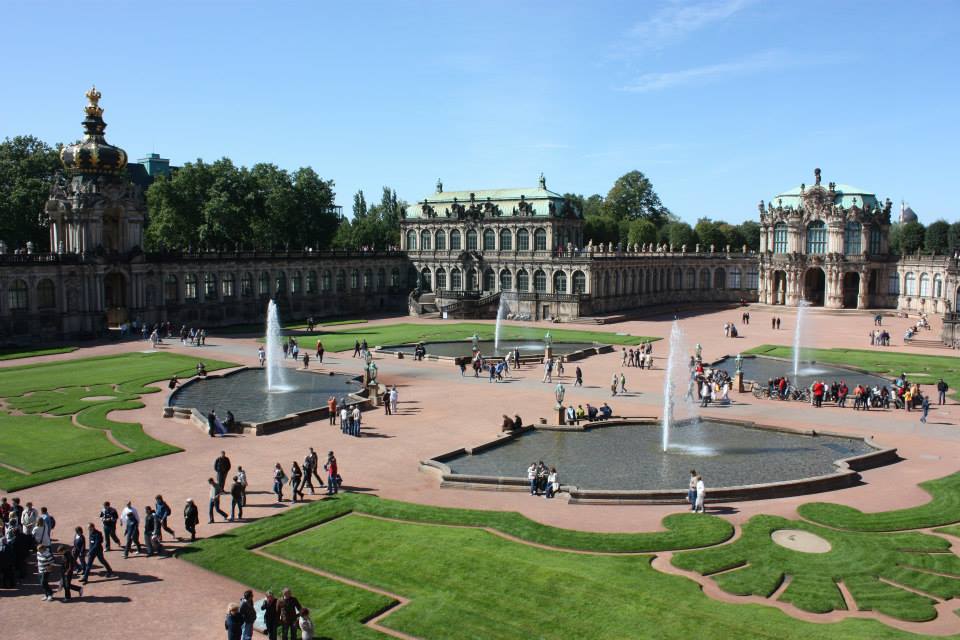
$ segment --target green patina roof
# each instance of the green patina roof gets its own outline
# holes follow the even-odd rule
[[[433,193],[426,197],[429,202],[453,202],[454,197],[461,203],[470,201],[470,193],[473,193],[476,201],[481,202],[489,198],[493,201],[514,200],[520,201],[521,195],[528,200],[554,198],[562,198],[562,195],[540,187],[531,187],[527,188],[488,189],[480,190],[444,191],[438,193]]]
[[[879,201],[874,193],[854,186],[843,184],[834,184],[835,195],[834,204],[849,208],[855,204],[861,207],[867,206],[872,207],[879,206]],[[770,202],[771,206],[776,206],[780,204],[785,207],[798,207],[801,203],[801,186],[794,188],[774,196]],[[816,187],[808,185],[806,191]]]

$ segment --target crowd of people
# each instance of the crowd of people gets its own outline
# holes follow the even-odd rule
[[[605,401],[598,407],[594,406],[589,403],[581,404],[577,404],[576,409],[572,403],[562,408],[563,413],[566,424],[579,425],[580,422],[588,422],[603,421],[611,419],[613,415],[613,410]]]
[[[542,495],[547,499],[553,498],[559,491],[560,485],[557,471],[555,467],[548,467],[542,460],[538,462],[534,462],[528,467],[527,474],[531,496],[538,496]]]
[[[703,408],[713,404],[731,404],[729,393],[732,387],[733,381],[729,373],[725,369],[705,367],[700,356],[693,356],[691,360],[691,367],[690,380],[687,392],[687,400],[697,400]]]
[[[622,348],[621,357],[621,367],[637,367],[641,369],[653,369],[653,345],[650,341],[639,344],[636,349],[632,348]]]

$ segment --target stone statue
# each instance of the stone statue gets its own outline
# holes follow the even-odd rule
[[[687,250],[687,246],[688,245],[684,244],[681,246],[681,250],[682,254],[686,254]]]
[[[376,384],[377,380],[378,368],[375,362],[371,362],[368,366],[368,384]]]
[[[472,348],[474,352],[478,352],[479,350],[479,338],[478,336],[475,332],[471,338],[472,342]]]
[[[715,245],[713,244],[711,244],[710,247],[710,253],[714,253],[715,249]]]
[[[546,346],[551,346],[552,344],[552,338],[549,331],[545,334],[543,341]]]
[[[736,366],[735,373],[738,375],[742,373],[742,365],[743,359],[742,354],[738,353],[735,359]]]
[[[695,246],[695,251],[696,253],[700,253],[701,251],[701,246],[698,242]]]
[[[565,388],[562,383],[558,383],[555,388],[555,396],[557,404],[557,408],[561,408],[565,395]]]

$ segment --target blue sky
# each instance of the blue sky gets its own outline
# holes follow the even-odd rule
[[[0,138],[30,132],[52,143],[79,138],[85,90],[94,82],[102,92],[109,138],[136,159],[153,150],[177,163],[228,156],[238,163],[272,162],[288,169],[311,164],[323,177],[335,179],[339,203],[348,207],[357,188],[376,200],[384,184],[412,202],[430,193],[438,176],[451,189],[533,185],[542,170],[552,190],[605,194],[617,176],[636,168],[649,175],[665,204],[688,222],[705,215],[736,222],[755,217],[757,201],[812,179],[814,166],[823,168],[823,180],[862,186],[896,202],[906,199],[925,222],[958,219],[956,199],[960,41],[960,2],[779,1],[745,0],[594,2],[179,2],[7,2],[0,51],[5,60],[0,101]]]

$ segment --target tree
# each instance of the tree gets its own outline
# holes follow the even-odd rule
[[[729,246],[731,251],[740,251],[747,241],[738,227],[724,222],[718,222],[717,226],[724,239],[724,247]]]
[[[674,250],[681,250],[685,244],[689,251],[693,251],[697,242],[697,238],[693,229],[689,224],[682,222],[672,222],[663,226],[661,229],[660,241],[674,247]]]
[[[589,241],[592,240],[593,244],[616,242],[620,241],[620,231],[618,221],[608,216],[600,215],[594,215],[585,219],[584,224],[584,238]]]
[[[918,222],[909,222],[902,225],[900,231],[900,249],[902,255],[914,253],[923,246],[925,235],[925,230],[923,225]]]
[[[603,209],[606,214],[617,220],[630,219],[643,219],[648,220],[658,227],[664,222],[669,215],[669,210],[662,204],[651,183],[642,172],[634,170],[618,178],[609,192],[603,204]]]
[[[354,220],[361,220],[365,218],[367,214],[367,204],[362,190],[358,190],[356,194],[354,194],[352,211]]]
[[[739,224],[739,229],[749,250],[755,251],[759,251],[760,247],[760,243],[761,229],[760,224],[753,220],[749,220]]]
[[[709,251],[711,244],[718,252],[727,243],[723,233],[720,228],[720,224],[712,221],[710,218],[705,217],[699,219],[695,227],[695,231],[699,242],[701,246],[701,251]]]
[[[949,246],[949,240],[950,224],[941,219],[930,224],[925,231],[924,246],[925,250],[934,253],[943,253],[947,251]]]
[[[408,207],[407,203],[397,197],[396,191],[384,185],[380,202],[368,208],[364,195],[361,190],[354,195],[353,217],[351,221],[342,223],[333,240],[333,245],[338,248],[353,249],[364,247],[372,247],[376,249],[382,249],[399,244],[400,226],[403,211]]]
[[[27,241],[33,242],[37,251],[49,249],[49,238],[44,211],[45,203],[48,197],[52,177],[60,167],[58,150],[33,136],[18,136],[0,141],[0,238],[12,249],[24,247]]]
[[[951,223],[950,225],[948,233],[948,250],[952,253],[960,249],[960,222]]]
[[[641,244],[639,245],[657,243],[658,230],[654,223],[645,219],[631,220],[628,227],[627,240],[628,245]]]

